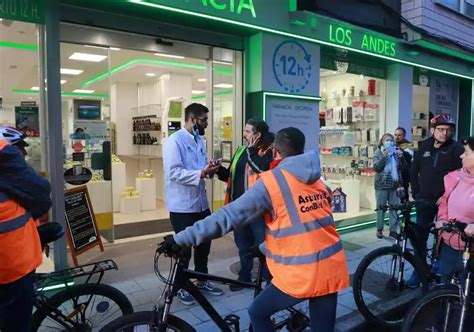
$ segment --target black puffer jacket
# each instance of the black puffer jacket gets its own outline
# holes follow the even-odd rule
[[[434,139],[431,137],[421,143],[419,150],[415,154],[410,171],[410,175],[413,197],[416,199],[423,199],[436,200],[444,194],[444,184],[443,180],[445,175],[452,171],[456,170],[462,167],[462,162],[460,157],[464,152],[464,147],[459,143],[453,140],[447,142],[438,148],[434,148]]]

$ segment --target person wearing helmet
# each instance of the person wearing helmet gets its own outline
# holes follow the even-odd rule
[[[430,131],[432,136],[421,143],[419,149],[415,154],[410,171],[410,175],[412,190],[412,194],[416,202],[417,217],[416,221],[419,226],[416,230],[417,241],[415,248],[425,260],[427,251],[426,247],[429,234],[429,230],[438,212],[437,202],[441,198],[445,191],[443,179],[449,173],[462,167],[462,163],[460,157],[464,152],[464,146],[452,139],[455,129],[455,124],[449,115],[441,114],[432,117],[430,121]],[[411,288],[415,288],[419,286],[419,279],[415,272],[408,281],[406,285]]]
[[[26,149],[24,149],[30,145],[24,141],[27,136],[24,133],[16,129],[9,127],[0,127],[0,140],[4,140],[8,142],[12,145],[15,146],[21,151],[24,156],[27,155]]]
[[[6,127],[0,127],[0,331],[5,332],[15,331],[24,332],[29,331],[34,299],[34,270],[40,265],[42,260],[41,245],[36,220],[48,212],[51,206],[50,193],[51,189],[48,181],[37,174],[24,160],[25,151],[24,135],[15,129]]]

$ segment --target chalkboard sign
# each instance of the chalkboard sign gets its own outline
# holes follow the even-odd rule
[[[88,191],[86,186],[76,188],[65,191],[65,213],[68,231],[68,240],[75,266],[78,266],[77,257],[80,254],[98,245],[100,246],[101,251],[103,251],[103,247],[93,211]]]

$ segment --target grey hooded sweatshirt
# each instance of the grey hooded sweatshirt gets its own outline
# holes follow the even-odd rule
[[[245,224],[255,222],[263,222],[263,216],[265,212],[269,212],[273,214],[273,209],[270,197],[262,181],[259,180],[247,191],[242,196],[206,218],[198,222],[175,235],[174,238],[178,245],[187,246],[196,246],[208,240],[220,237]],[[319,155],[316,150],[301,155],[285,158],[276,168],[286,170],[306,184],[320,179],[320,166]]]

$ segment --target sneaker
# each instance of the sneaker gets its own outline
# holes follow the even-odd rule
[[[223,290],[214,286],[208,281],[197,281],[196,284],[196,286],[200,289],[204,290],[211,294],[211,295],[220,296],[224,294]]]
[[[409,279],[405,284],[407,288],[414,289],[418,288],[420,285],[420,281],[418,276],[416,272],[414,271]]]
[[[245,288],[244,287],[239,285],[231,285],[230,284],[229,289],[231,292],[236,292],[241,290]]]
[[[390,231],[389,236],[390,237],[394,239],[397,239],[398,237],[398,233],[395,231]]]
[[[182,289],[181,288],[178,292],[178,296],[182,304],[183,303],[185,305],[193,305],[195,302],[193,298],[186,290]]]
[[[377,229],[376,233],[376,237],[379,239],[382,239],[383,237],[383,229]]]

